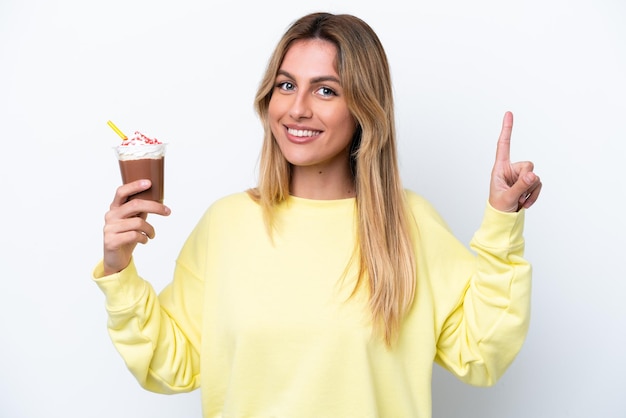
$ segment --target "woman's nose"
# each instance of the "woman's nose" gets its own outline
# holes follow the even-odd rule
[[[299,92],[293,96],[293,101],[289,111],[289,115],[295,120],[306,118],[310,118],[312,115],[312,111],[310,102],[310,98],[305,92]]]

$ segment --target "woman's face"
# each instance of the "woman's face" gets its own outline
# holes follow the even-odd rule
[[[356,128],[356,123],[348,108],[335,63],[337,52],[335,45],[325,40],[312,39],[297,41],[289,48],[279,69],[268,111],[270,126],[283,155],[295,167],[313,167],[320,170],[348,167],[348,149]]]

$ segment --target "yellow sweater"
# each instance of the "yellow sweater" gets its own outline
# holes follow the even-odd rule
[[[173,281],[157,296],[152,287],[138,275],[133,262],[119,274],[103,277],[101,263],[94,270],[94,279],[106,296],[110,336],[131,372],[147,390],[166,393],[185,392],[201,387],[204,417],[371,418],[431,417],[431,372],[434,360],[466,382],[475,385],[492,385],[502,374],[521,348],[528,327],[531,268],[523,257],[523,212],[512,214],[499,212],[487,205],[483,222],[471,242],[472,253],[454,237],[429,202],[411,192],[406,192],[415,221],[414,230],[417,271],[416,299],[402,327],[399,343],[391,350],[371,334],[365,293],[349,298],[354,286],[354,265],[345,279],[340,280],[355,245],[355,199],[320,201],[292,197],[279,208],[273,244],[266,232],[260,209],[244,192],[214,202],[193,231],[179,254]]]

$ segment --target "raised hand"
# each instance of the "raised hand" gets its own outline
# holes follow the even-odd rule
[[[489,202],[495,209],[506,212],[516,212],[523,208],[528,208],[534,204],[538,198],[542,187],[540,179],[533,171],[535,166],[529,161],[510,163],[510,145],[513,122],[513,116],[511,112],[506,112],[503,119],[502,129],[498,141],[495,161],[491,175]]]
[[[170,214],[170,209],[164,205],[154,201],[138,199],[127,201],[129,196],[149,188],[151,184],[149,180],[139,180],[119,187],[105,217],[105,225],[103,229],[104,240],[104,255],[103,262],[105,275],[122,271],[129,263],[134,249],[138,243],[145,244],[155,236],[155,229],[146,221],[148,213],[152,213],[166,216]]]

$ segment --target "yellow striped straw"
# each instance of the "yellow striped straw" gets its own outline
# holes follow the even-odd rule
[[[127,137],[113,122],[109,120],[107,123],[122,139],[122,140],[126,140],[127,138]]]

